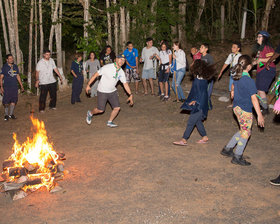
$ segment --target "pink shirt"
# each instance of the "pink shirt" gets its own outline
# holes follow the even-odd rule
[[[198,51],[197,53],[193,55],[193,61],[198,60],[196,59],[201,59],[201,55],[203,55]]]
[[[275,102],[274,106],[274,110],[280,111],[280,98],[277,98],[279,99]]]
[[[265,46],[263,50],[259,53],[259,58],[263,59],[272,57],[272,56],[274,53],[274,49],[268,46]],[[265,65],[260,68],[259,66],[259,62],[257,65],[257,73],[258,73],[264,69],[265,69],[266,63],[263,62],[261,63]],[[272,61],[270,64],[270,67],[274,68],[276,67],[274,63]]]

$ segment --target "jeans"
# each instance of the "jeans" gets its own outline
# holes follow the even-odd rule
[[[190,136],[195,126],[197,127],[199,134],[203,137],[207,135],[202,121],[203,115],[202,110],[199,111],[195,113],[190,115],[189,120],[188,120],[186,129],[183,135],[183,138],[187,140]]]
[[[185,98],[181,85],[180,85],[184,77],[186,72],[186,68],[182,68],[176,71],[176,82],[178,97],[179,100],[183,99],[184,101],[185,99]],[[173,73],[172,88],[173,90],[176,95],[175,81],[174,76],[174,75]]]
[[[50,101],[49,106],[50,108],[54,108],[56,107],[57,91],[57,84],[56,82],[54,83],[42,85],[39,86],[40,90],[39,105],[39,111],[41,111],[45,110],[47,95],[49,91],[50,97]]]
[[[81,102],[80,97],[80,95],[82,91],[84,79],[83,75],[77,75],[77,78],[74,77],[73,80],[72,84],[72,88],[71,103],[74,104],[76,102]]]
[[[208,84],[208,96],[210,100],[211,98],[212,92],[213,90],[214,80],[211,80]]]

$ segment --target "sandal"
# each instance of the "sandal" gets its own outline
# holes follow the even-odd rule
[[[201,144],[205,144],[208,143],[208,140],[206,140],[200,139],[200,140],[195,143]]]
[[[182,140],[178,141],[173,142],[174,145],[185,146],[187,146],[187,143],[182,141]]]

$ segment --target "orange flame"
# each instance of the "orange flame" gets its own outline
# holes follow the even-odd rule
[[[36,166],[36,173],[32,174],[27,174],[28,180],[41,179],[41,183],[34,185],[25,185],[23,189],[25,191],[29,189],[33,191],[38,189],[44,185],[49,190],[53,187],[54,183],[54,179],[53,175],[57,172],[56,167],[57,161],[59,157],[57,153],[54,151],[53,146],[48,140],[47,134],[44,122],[30,116],[34,129],[33,138],[28,137],[26,141],[20,145],[18,142],[15,132],[13,135],[15,142],[13,146],[13,154],[8,159],[14,161],[13,167],[25,167],[25,163],[31,165],[35,168]],[[9,177],[10,182],[16,179],[13,177]]]

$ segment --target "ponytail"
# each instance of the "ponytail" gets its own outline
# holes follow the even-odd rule
[[[231,71],[233,79],[235,80],[239,80],[242,76],[243,71],[246,70],[248,66],[252,64],[252,60],[250,56],[246,55],[243,55],[239,58],[238,63],[238,64],[233,67]]]

